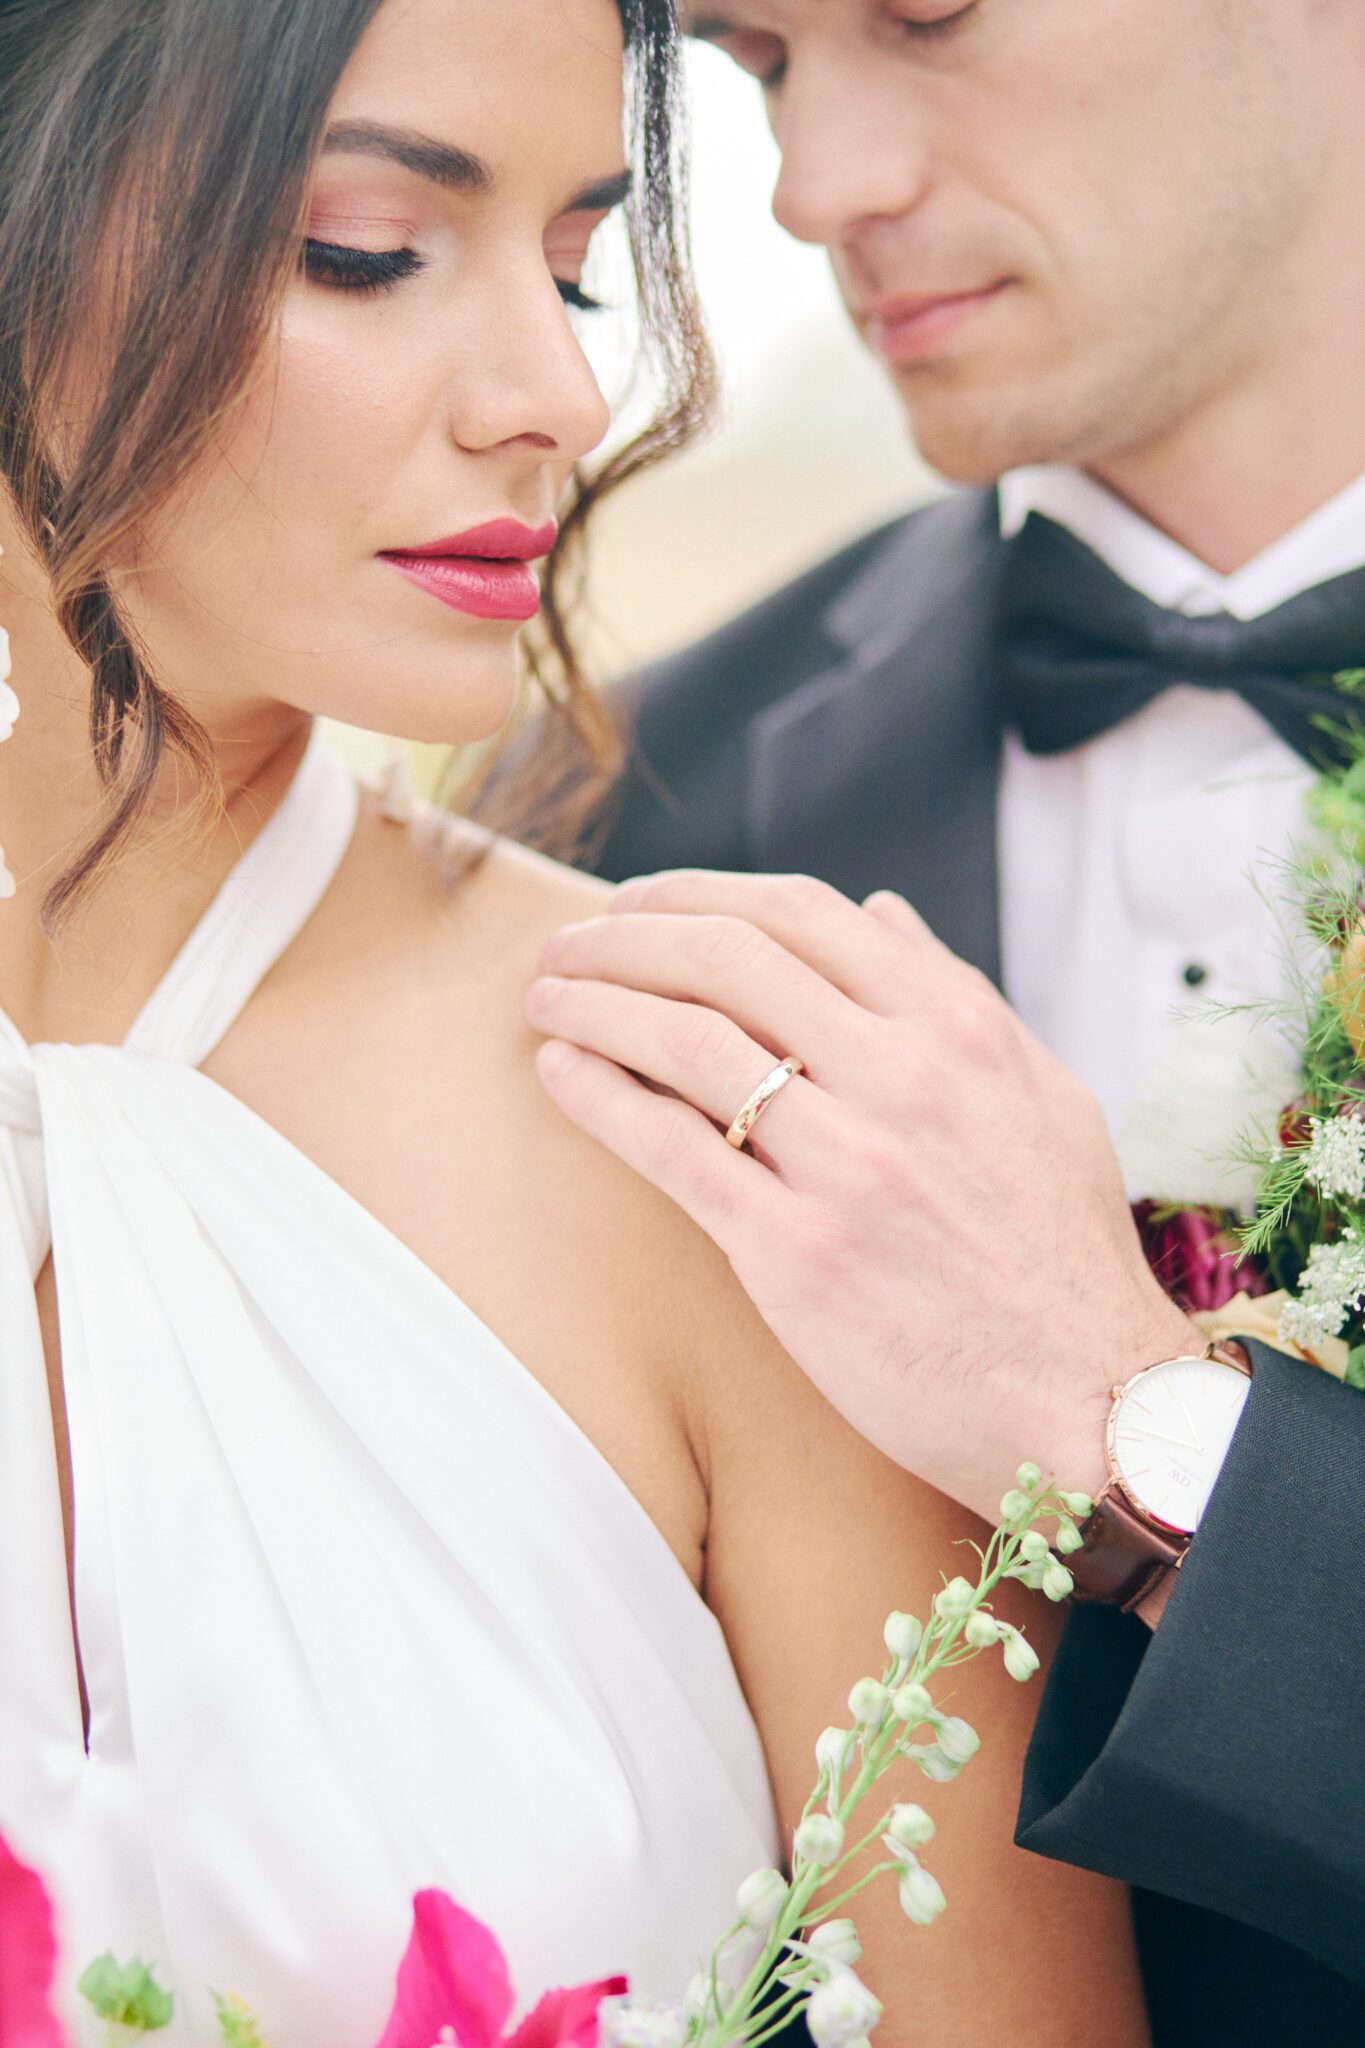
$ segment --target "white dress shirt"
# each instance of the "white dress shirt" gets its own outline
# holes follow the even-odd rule
[[[1026,1023],[1099,1096],[1117,1143],[1131,1193],[1184,1200],[1247,1199],[1245,1177],[1215,1171],[1252,1111],[1271,1113],[1295,1077],[1287,1049],[1257,1020],[1228,1020],[1217,1007],[1276,997],[1286,986],[1283,864],[1302,833],[1304,800],[1313,772],[1255,711],[1232,693],[1176,685],[1124,723],[1061,756],[1035,757],[1008,736],[999,810],[1003,964],[1006,991]],[[1070,530],[1134,588],[1164,607],[1195,616],[1221,610],[1243,619],[1257,618],[1319,582],[1365,566],[1365,477],[1234,574],[1217,575],[1092,478],[1063,467],[1012,471],[999,485],[1002,530],[1009,538],[1034,510]]]

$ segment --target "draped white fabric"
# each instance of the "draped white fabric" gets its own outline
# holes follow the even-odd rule
[[[368,2048],[386,2015],[416,1887],[440,1884],[499,1933],[524,2001],[550,1986],[626,1969],[640,1988],[673,1997],[731,1917],[736,1883],[779,1849],[761,1750],[719,1629],[645,1511],[574,1423],[430,1269],[275,1131],[196,1069],[327,890],[355,825],[355,784],[315,739],[284,803],[234,871],[122,1046],[27,1045],[0,1012],[0,1828],[52,1881],[69,1975],[103,1950],[152,1960],[179,1996],[167,2044],[216,2040],[208,1986],[247,1997],[275,2048]],[[58,1292],[77,1532],[75,1610],[92,1720],[84,1746],[50,1409],[32,1286],[51,1245]]]

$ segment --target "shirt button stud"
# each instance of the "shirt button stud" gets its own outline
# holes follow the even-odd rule
[[[1191,962],[1184,967],[1182,977],[1185,985],[1193,989],[1202,986],[1209,977],[1209,969],[1200,962]]]

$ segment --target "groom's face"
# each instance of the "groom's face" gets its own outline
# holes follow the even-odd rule
[[[897,383],[923,454],[949,477],[981,482],[1023,462],[1060,459],[1095,464],[1145,445],[1256,377],[1266,350],[1288,346],[1306,310],[1302,268],[1341,124],[1336,98],[1346,0],[954,0],[691,0],[690,27],[759,78],[782,161],[774,212],[796,237],[826,244],[851,317]]]

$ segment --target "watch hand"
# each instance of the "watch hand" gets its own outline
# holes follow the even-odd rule
[[[1175,1437],[1155,1429],[1145,1423],[1140,1425],[1141,1433],[1144,1437],[1165,1442],[1183,1450],[1198,1452],[1202,1451],[1202,1444]]]
[[[1181,1408],[1184,1418],[1194,1440],[1193,1446],[1198,1452],[1202,1453],[1204,1449],[1199,1433],[1193,1421],[1187,1406],[1182,1399],[1178,1403]]]

